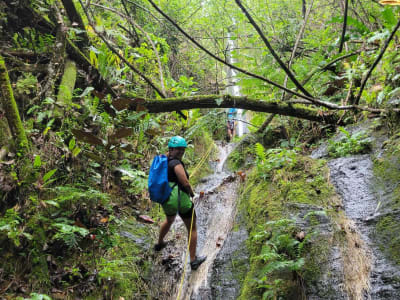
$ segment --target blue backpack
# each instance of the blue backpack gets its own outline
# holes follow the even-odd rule
[[[170,195],[172,190],[169,184],[168,179],[168,158],[164,155],[159,155],[154,158],[150,168],[148,180],[148,188],[151,200],[158,203],[162,204],[167,201]]]

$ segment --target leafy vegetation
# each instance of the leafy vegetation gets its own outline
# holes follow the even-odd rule
[[[194,184],[211,171],[207,162],[213,158],[214,140],[226,140],[226,110],[197,108],[190,111],[174,105],[175,112],[148,114],[142,103],[147,99],[174,104],[182,97],[209,94],[223,95],[235,83],[246,98],[273,101],[278,104],[293,100],[286,108],[298,111],[309,106],[322,120],[335,113],[342,122],[355,122],[370,113],[396,120],[397,113],[400,58],[398,50],[397,16],[400,8],[380,5],[376,2],[351,2],[342,52],[338,51],[343,20],[341,3],[327,0],[315,0],[302,35],[298,35],[306,17],[301,1],[242,1],[264,34],[256,34],[254,26],[238,6],[239,1],[161,0],[154,4],[212,54],[221,58],[219,63],[181,35],[179,28],[165,20],[147,0],[94,2],[33,0],[29,1],[1,1],[0,6],[0,41],[4,46],[1,54],[7,67],[1,73],[10,77],[0,85],[0,255],[5,259],[0,274],[0,286],[7,297],[24,299],[73,298],[142,298],[148,295],[145,279],[150,265],[146,247],[121,235],[122,231],[134,232],[138,239],[151,236],[151,228],[143,229],[135,217],[145,212],[157,221],[161,216],[157,208],[149,205],[146,191],[147,173],[153,155],[167,152],[167,141],[172,135],[182,135],[190,142],[185,157]],[[279,297],[289,281],[273,277],[281,272],[295,272],[297,278],[308,278],[310,260],[301,249],[308,243],[294,239],[293,233],[297,230],[283,208],[289,202],[328,207],[332,191],[326,183],[324,162],[312,162],[301,155],[330,130],[313,122],[278,116],[263,132],[257,132],[266,119],[263,112],[248,113],[254,126],[252,138],[240,145],[229,159],[234,170],[254,167],[244,188],[243,198],[249,197],[248,226],[253,235],[252,256],[254,263],[242,295],[264,294],[265,298]],[[330,155],[334,157],[367,152],[370,146],[365,134],[352,134],[340,127],[344,137],[338,141],[330,141]],[[270,80],[295,91],[295,86],[275,58],[280,57],[311,97],[301,100],[266,82]],[[234,81],[221,61],[245,69],[245,73],[239,71]],[[18,138],[22,132],[30,143],[21,149]],[[371,68],[387,42],[387,48],[375,70]],[[76,64],[77,70],[67,73],[67,58]],[[12,90],[18,110],[8,108]],[[385,219],[379,228],[384,232],[389,226],[391,219]],[[22,120],[22,127],[11,127],[17,116]],[[370,69],[372,75],[363,88],[362,82]],[[265,40],[269,41],[277,56],[268,49]],[[262,274],[255,274],[256,266],[261,266]],[[387,123],[395,130],[397,122]],[[325,101],[324,107],[314,100]],[[393,41],[387,40],[393,31]]]
[[[343,127],[339,127],[340,132],[344,135],[337,141],[329,140],[329,144],[328,151],[330,156],[335,157],[340,157],[347,156],[353,154],[359,154],[366,153],[370,150],[371,146],[371,140],[368,136],[366,132],[361,131],[351,134],[345,129]]]

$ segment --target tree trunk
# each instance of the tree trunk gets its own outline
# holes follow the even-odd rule
[[[7,120],[10,129],[14,139],[16,142],[16,148],[21,154],[27,150],[28,146],[28,140],[25,133],[20,117],[17,105],[14,96],[13,92],[9,78],[8,73],[3,57],[0,54],[0,83],[1,101]]]
[[[72,0],[61,0],[66,11],[69,19],[72,26],[74,27],[78,26],[77,27],[82,31],[76,35],[80,38],[79,39],[76,43],[79,48],[82,49],[86,48],[90,46],[89,40],[85,27],[84,23],[81,16],[78,12]]]
[[[290,116],[317,122],[332,124],[341,124],[340,118],[336,112],[328,112],[316,109],[309,108],[298,105],[293,105],[276,101],[262,101],[248,98],[245,96],[215,95],[175,98],[171,98],[155,100],[135,99],[137,100],[125,99],[116,99],[113,103],[114,107],[118,110],[126,108],[139,111],[146,110],[150,113],[170,112],[174,111],[198,108],[229,108],[233,107],[238,108],[261,112]]]
[[[60,107],[70,107],[72,104],[72,98],[76,80],[77,74],[77,70],[75,62],[68,60],[65,65],[64,71],[59,88],[56,104]],[[62,115],[61,111],[57,109],[58,117]]]

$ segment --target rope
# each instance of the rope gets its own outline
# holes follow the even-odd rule
[[[190,251],[190,245],[192,230],[193,221],[194,217],[194,212],[195,210],[193,206],[191,221],[188,244],[184,262],[184,268],[183,273],[181,277],[181,280],[179,289],[177,299],[178,300],[180,299],[181,292],[182,292],[185,275],[186,271],[187,261],[188,255]],[[194,207],[194,202],[193,205]]]
[[[211,151],[213,148],[213,144],[212,144],[196,166],[191,173],[191,174],[193,177],[195,173],[196,175],[196,173],[200,168],[203,164],[209,155]]]

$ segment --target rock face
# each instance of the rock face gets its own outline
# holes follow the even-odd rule
[[[313,232],[317,235],[310,241],[314,250],[306,256],[308,260],[313,262],[314,266],[308,266],[309,269],[316,268],[315,273],[311,274],[306,272],[305,277],[305,292],[306,298],[310,300],[325,299],[349,299],[345,286],[343,273],[344,267],[344,262],[342,256],[342,252],[339,245],[334,238],[335,233],[334,224],[330,218],[322,207],[306,204],[296,204],[289,207],[290,211],[297,213],[291,215],[296,221],[296,226],[303,229],[307,233]]]
[[[243,279],[248,270],[249,264],[249,254],[246,245],[246,241],[248,237],[247,231],[242,221],[242,217],[238,215],[233,223],[239,224],[238,228],[231,231],[228,236],[221,250],[218,254],[213,264],[210,284],[211,286],[211,299],[236,299],[239,295]]]
[[[395,186],[389,182],[385,184],[379,184],[379,176],[374,175],[374,164],[373,160],[382,157],[381,142],[382,136],[372,136],[374,145],[372,153],[363,155],[356,155],[334,159],[330,160],[328,164],[330,169],[331,176],[331,180],[342,199],[346,216],[352,220],[354,225],[353,230],[359,232],[363,243],[370,257],[371,263],[367,276],[369,289],[365,290],[363,294],[363,299],[400,299],[400,267],[384,253],[379,232],[379,225],[388,214],[394,216],[399,221],[398,215],[389,205],[395,198]],[[357,127],[356,130],[365,129]]]

